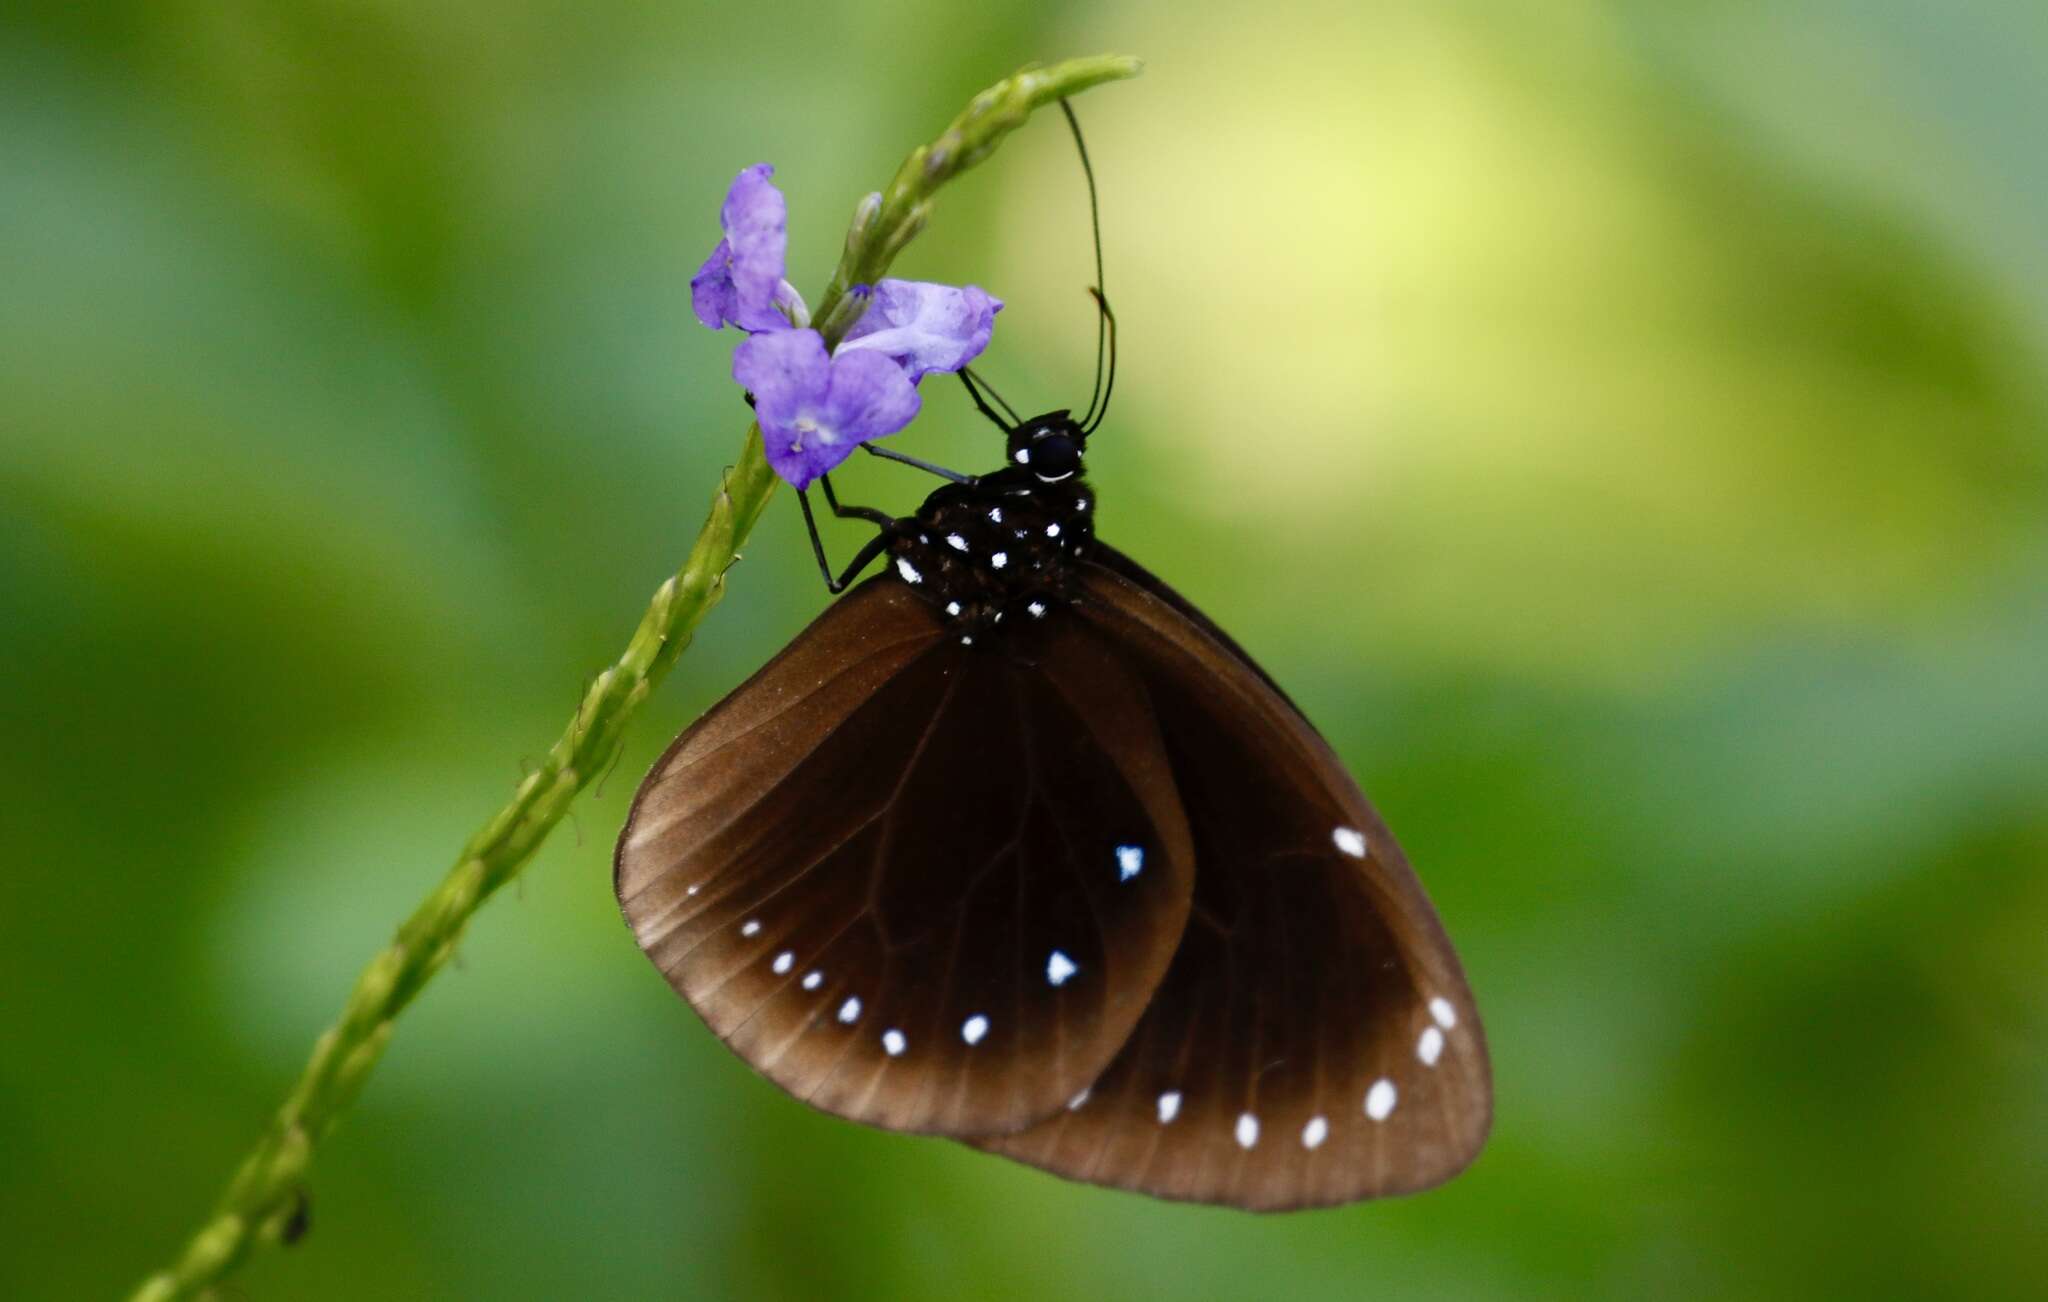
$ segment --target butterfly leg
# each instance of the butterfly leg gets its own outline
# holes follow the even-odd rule
[[[833,575],[816,524],[806,489],[798,489],[797,493],[815,556],[828,591],[836,595],[849,587],[860,572],[886,548],[897,527],[894,521],[876,511],[884,527],[860,549],[852,560],[836,579]]]
[[[821,474],[819,478],[827,502],[836,517],[863,519],[887,528],[894,523],[893,517],[875,508],[843,505],[839,502],[828,474]]]
[[[979,477],[960,473],[914,457],[877,447],[870,443],[864,443],[860,446],[871,455],[914,467],[956,483],[971,486],[979,482]]]
[[[986,386],[985,381],[979,384],[967,368],[963,368],[959,373],[962,382],[979,411],[1006,434],[1018,423],[1013,420],[1006,422],[1001,415],[991,408],[982,391]],[[994,394],[994,389],[988,388],[989,394]],[[1001,398],[997,395],[997,401],[1002,402]]]

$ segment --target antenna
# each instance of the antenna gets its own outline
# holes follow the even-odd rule
[[[1083,436],[1092,434],[1106,416],[1109,406],[1110,395],[1113,391],[1116,366],[1116,321],[1106,299],[1098,288],[1089,290],[1097,302],[1099,313],[1099,335],[1102,324],[1106,324],[1108,340],[1108,383],[1102,390],[1100,411],[1094,411],[1092,402],[1093,421],[1084,419],[1081,430]]]
[[[1098,342],[1094,385],[1089,406],[1079,422],[1084,435],[1093,431],[1107,414],[1109,397],[1113,390],[1115,365],[1115,322],[1104,291],[1103,259],[1097,190],[1091,163],[1077,118],[1069,102],[1063,97],[1059,102],[1074,138],[1088,188],[1097,284],[1089,290],[1098,305]],[[1107,384],[1104,369],[1105,345],[1108,359]]]

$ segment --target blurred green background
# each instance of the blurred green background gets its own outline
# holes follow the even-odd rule
[[[772,159],[792,204],[792,279],[815,296],[855,203],[980,87],[1027,61],[1112,49],[1146,56],[1148,75],[1080,102],[1102,180],[1108,279],[1126,333],[1115,415],[1091,457],[1105,530],[1233,629],[1317,719],[1402,836],[1458,942],[1489,1025],[1499,1082],[1496,1136],[1459,1181],[1406,1201],[1264,1220],[1081,1188],[953,1146],[855,1129],[792,1104],[720,1047],[634,950],[609,891],[607,855],[638,775],[668,738],[795,633],[824,603],[791,498],[778,496],[698,643],[634,729],[620,770],[481,919],[315,1167],[310,1237],[254,1263],[235,1296],[306,1298],[1354,1298],[2038,1296],[2048,1259],[2048,221],[2048,10],[2030,3],[1728,5],[1645,0],[960,6],[928,0],[836,5],[29,0],[0,19],[0,908],[0,1296],[109,1297],[192,1231],[364,961],[547,744],[684,550],[744,426],[724,337],[693,322],[686,292],[733,172]],[[900,274],[984,284],[1009,301],[985,369],[1033,409],[1082,396],[1092,347],[1084,198],[1068,142],[1052,116],[951,189]],[[973,467],[997,451],[954,388],[940,385],[898,448]],[[929,484],[861,464],[850,495],[908,511]]]

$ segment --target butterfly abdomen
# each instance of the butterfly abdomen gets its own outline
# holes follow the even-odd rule
[[[940,609],[968,638],[993,629],[1004,620],[1043,620],[1075,599],[1076,564],[1087,555],[1092,538],[1093,494],[1079,475],[1055,485],[1039,482],[1029,474],[1002,471],[971,484],[949,484],[930,495],[915,517],[901,523],[888,548],[894,577]]]

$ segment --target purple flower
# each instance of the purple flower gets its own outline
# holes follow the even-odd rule
[[[841,356],[857,351],[874,351],[896,359],[915,382],[932,371],[952,372],[962,369],[985,349],[991,338],[995,315],[1005,304],[976,286],[956,287],[932,283],[885,279],[874,287],[868,309],[847,334],[839,349]]]
[[[807,327],[809,312],[786,278],[787,220],[785,199],[770,180],[774,169],[764,162],[740,171],[720,210],[724,236],[691,282],[693,309],[707,327],[718,330],[731,323],[750,333],[735,352],[733,377],[752,394],[768,460],[779,475],[800,489],[845,460],[863,442],[895,433],[909,423],[921,406],[915,383],[931,371],[959,371],[987,347],[1001,302],[980,289],[894,280],[851,292],[868,303],[835,356],[828,355],[821,333]],[[875,194],[861,208],[870,217],[881,201]]]
[[[731,186],[720,212],[724,236],[691,282],[693,307],[701,322],[715,330],[729,323],[748,330],[782,330],[790,324],[774,307],[782,293],[787,243],[785,200],[769,179],[774,167],[764,163],[742,169]]]
[[[920,409],[920,396],[902,368],[885,353],[856,350],[829,357],[821,334],[809,328],[756,332],[740,344],[734,357],[733,378],[753,394],[767,458],[778,475],[799,489],[848,458],[860,443],[891,434],[906,426]]]

